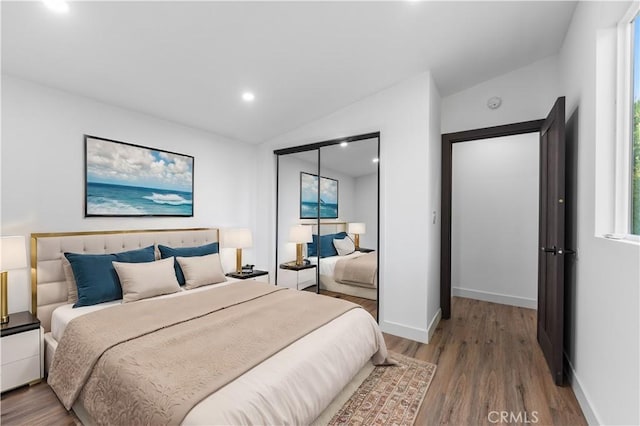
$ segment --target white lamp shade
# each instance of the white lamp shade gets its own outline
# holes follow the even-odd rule
[[[252,236],[251,231],[247,228],[235,228],[233,229],[228,229],[224,232],[224,236],[223,240],[225,248],[248,248],[252,247]]]
[[[26,245],[25,236],[7,236],[0,238],[0,271],[6,271],[16,269],[27,268]]]
[[[297,225],[290,228],[289,237],[289,242],[296,243],[307,243],[313,241],[312,236],[312,231],[311,226]]]
[[[348,233],[355,234],[365,234],[366,230],[366,226],[365,223],[348,223]]]

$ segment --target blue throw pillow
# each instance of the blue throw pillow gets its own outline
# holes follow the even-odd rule
[[[122,289],[116,272],[112,264],[113,261],[132,263],[152,262],[155,260],[154,247],[150,246],[142,249],[110,254],[88,254],[64,253],[72,268],[78,291],[78,300],[72,307],[89,306],[122,298]]]
[[[318,238],[318,235],[312,235],[313,241],[312,243],[307,243],[307,256],[317,256],[318,244],[320,245],[320,256],[321,258],[333,256],[337,256],[338,254],[333,244],[333,239],[343,239],[348,236],[346,232],[342,232],[334,234],[323,235]]]
[[[163,259],[173,257],[191,257],[207,255],[217,253],[219,252],[219,244],[218,242],[195,247],[186,247],[174,248],[162,245],[158,245],[162,260]],[[174,267],[177,279],[180,285],[185,285],[185,278],[181,268],[176,259],[174,261]]]

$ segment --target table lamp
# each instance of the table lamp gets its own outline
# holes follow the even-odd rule
[[[354,240],[355,250],[359,250],[359,235],[361,234],[365,234],[366,230],[366,226],[365,223],[348,223],[347,232],[351,234],[354,234]]]
[[[236,274],[242,274],[242,249],[252,247],[252,236],[251,231],[247,228],[227,229],[224,234],[224,246],[230,248],[236,248]]]
[[[1,298],[0,303],[0,323],[4,324],[9,322],[8,305],[8,291],[7,287],[8,281],[8,270],[27,268],[26,249],[26,245],[24,236],[7,236],[0,238],[0,294]]]
[[[289,237],[289,242],[296,243],[296,266],[300,266],[303,264],[302,247],[303,243],[308,243],[313,241],[312,234],[312,230],[310,226],[299,225],[295,225],[290,228]]]

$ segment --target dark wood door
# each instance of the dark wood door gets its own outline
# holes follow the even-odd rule
[[[563,364],[564,293],[565,287],[564,279],[565,235],[565,97],[557,98],[557,100],[548,116],[544,122],[540,131],[540,193],[539,240],[538,305],[537,338],[556,384],[560,385],[564,383]]]

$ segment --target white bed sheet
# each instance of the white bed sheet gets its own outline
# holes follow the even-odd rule
[[[95,305],[73,308],[73,304],[65,304],[55,309],[52,314],[51,323],[51,333],[53,338],[57,341],[59,341],[70,321],[85,314],[121,304],[123,300],[116,300]],[[192,292],[203,291],[212,287],[204,286],[190,290],[186,290],[181,287],[181,291],[174,293],[151,298],[138,301],[143,302],[150,300],[160,299],[180,296]],[[218,286],[224,286],[235,282],[242,281],[234,278],[226,277],[228,281],[214,285]]]
[[[343,256],[337,256],[323,257],[320,262],[319,269],[320,274],[329,276],[333,278],[334,274],[335,266],[338,261],[342,259],[355,258],[362,256],[367,253],[357,252],[356,252]],[[318,258],[314,256],[308,258],[312,264],[318,265]]]
[[[327,407],[332,400],[375,354],[375,362],[382,362],[387,355],[384,339],[373,317],[363,309],[354,309],[344,314],[322,327],[297,341],[228,384],[196,405],[186,417],[183,425],[237,424],[309,424]],[[61,335],[65,331],[61,324],[67,324],[71,319],[92,311],[119,304],[116,300],[96,307],[88,307],[71,309],[60,306],[56,321],[57,334]],[[158,297],[177,297],[188,292],[208,290],[212,287],[208,286]],[[232,281],[220,285],[230,285]]]

